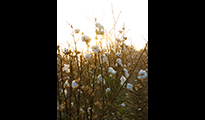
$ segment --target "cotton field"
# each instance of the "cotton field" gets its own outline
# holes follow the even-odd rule
[[[94,39],[84,33],[84,32],[68,23],[72,32],[71,34],[73,38],[72,42],[75,43],[73,47],[64,48],[58,44],[57,49],[57,120],[96,120],[100,119],[107,120],[148,120],[148,42],[142,50],[136,50],[135,46],[124,44],[127,39],[125,32],[126,27],[119,30],[113,29],[109,31],[101,23],[96,20],[94,24],[95,26],[95,31],[96,35]],[[82,52],[77,49],[78,43],[77,41],[85,42],[86,46]],[[118,31],[117,36],[113,35],[112,31]],[[94,41],[95,45],[90,45],[90,41]],[[66,45],[70,46],[69,40]],[[102,43],[106,44],[103,47]]]

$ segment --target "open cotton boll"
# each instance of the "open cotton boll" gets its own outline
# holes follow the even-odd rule
[[[99,22],[98,24],[96,21],[95,26],[99,28],[97,29],[104,29],[104,25],[103,27]]]
[[[72,81],[72,87],[74,88],[78,87],[78,85],[76,81],[74,81],[76,80]]]
[[[147,72],[144,70],[140,70],[138,74],[141,75]]]
[[[105,52],[105,56],[106,54],[107,56],[111,54],[109,52]]]
[[[126,78],[122,75],[120,79],[121,83],[122,86],[126,80]]]
[[[102,61],[103,63],[107,61],[107,58],[104,54],[102,57]]]
[[[116,61],[118,64],[122,65],[122,61],[119,57]]]
[[[134,91],[133,90],[133,85],[129,83],[127,83],[127,89]]]
[[[64,64],[64,67],[62,69],[63,71],[68,72],[70,71],[68,69],[69,65]]]
[[[109,67],[109,71],[107,72],[114,74],[117,72],[111,67]]]
[[[140,70],[138,74],[139,74],[138,79],[143,79],[147,77],[147,74],[145,70]]]
[[[97,82],[99,85],[100,81],[102,81],[102,77],[101,74],[99,76],[98,74]]]
[[[110,88],[108,88],[107,87],[106,92],[110,92]]]
[[[99,50],[99,46],[97,45],[92,45],[92,47],[91,48],[94,53],[97,53]]]
[[[85,35],[84,34],[81,38],[84,43],[85,41],[87,45],[91,40],[91,38],[89,36]]]
[[[125,103],[123,103],[120,105],[125,107]]]
[[[103,35],[104,33],[104,31],[99,29],[100,30],[96,30],[96,34],[99,35]]]
[[[91,57],[91,56],[88,52],[85,56],[85,57],[88,61]]]
[[[125,69],[123,69],[125,73],[125,77],[128,78],[129,77],[129,73],[128,73],[127,69],[123,68]]]
[[[122,57],[122,55],[123,54],[119,53],[114,54],[119,57]]]
[[[80,29],[75,29],[75,33],[79,33],[80,31]]]
[[[126,51],[127,50],[125,46],[123,46],[123,51]]]

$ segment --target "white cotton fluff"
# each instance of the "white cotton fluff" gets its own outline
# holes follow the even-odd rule
[[[107,57],[104,55],[103,54],[102,61],[103,63],[107,61]]]
[[[76,81],[74,81],[76,80],[72,81],[72,87],[74,88],[78,87],[78,85]]]
[[[126,78],[122,75],[120,79],[121,83],[122,86],[126,80]]]
[[[89,36],[85,35],[84,34],[81,38],[84,43],[85,41],[87,45],[91,40],[91,38]]]
[[[100,81],[102,81],[102,77],[101,74],[99,76],[98,74],[97,82],[99,85]]]
[[[138,74],[139,74],[138,79],[143,79],[147,77],[147,74],[145,70],[140,70]]]
[[[125,107],[125,103],[123,103],[120,105]]]
[[[64,67],[62,69],[63,71],[68,72],[68,69],[69,65],[64,64]]]
[[[94,53],[97,53],[99,50],[99,46],[97,45],[92,45],[92,47],[91,48]]]
[[[79,33],[80,31],[80,29],[75,29],[75,33]]]
[[[96,30],[96,34],[99,35],[103,35],[104,33],[104,31],[99,29],[100,30]]]
[[[110,88],[108,88],[107,87],[106,92],[110,92]]]
[[[109,52],[105,52],[105,56],[106,54],[107,56],[111,54]]]
[[[122,57],[122,55],[123,54],[119,53],[114,54],[119,57]]]
[[[111,67],[109,67],[109,71],[107,72],[114,74],[117,72]]]
[[[127,83],[127,89],[134,91],[133,90],[133,85],[129,83]]]
[[[127,50],[125,46],[123,46],[123,51],[126,51]]]
[[[91,57],[91,56],[88,52],[85,56],[85,57],[88,61]]]
[[[130,66],[132,64],[128,63],[127,66]]]
[[[129,73],[128,73],[127,69],[123,68],[125,69],[123,69],[125,73],[125,77],[128,78],[129,77]]]
[[[122,61],[119,57],[116,61],[118,64],[122,65]]]
[[[104,29],[104,25],[103,27],[99,22],[98,24],[96,21],[95,26],[99,28],[97,29]]]

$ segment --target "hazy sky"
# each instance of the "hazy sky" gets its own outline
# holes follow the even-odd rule
[[[104,14],[106,14],[105,15],[102,21],[100,22],[105,28],[106,29],[110,30],[114,23],[111,8],[111,3],[113,3],[114,14],[115,18],[116,19],[121,10],[122,12],[120,16],[116,27],[117,29],[118,30],[122,28],[123,23],[125,23],[126,30],[130,29],[130,30],[126,35],[127,37],[132,39],[132,43],[135,44],[138,49],[139,49],[144,46],[145,42],[141,36],[142,34],[148,41],[148,0],[57,0],[57,41],[60,42],[64,42],[67,40],[72,40],[72,36],[70,34],[71,30],[67,23],[65,22],[67,21],[72,24],[74,28],[78,28],[86,34],[92,36],[90,37],[94,37],[94,32],[93,27],[94,29],[94,25],[88,18],[87,20],[86,16],[90,18],[93,22],[95,17],[100,21]],[[127,41],[128,44],[131,41]]]

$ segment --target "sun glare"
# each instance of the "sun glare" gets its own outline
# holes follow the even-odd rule
[[[90,43],[91,46],[95,44],[95,26],[94,19],[97,18],[97,21],[101,23],[108,32],[113,26],[114,24],[113,18],[113,14],[111,8],[111,3],[113,4],[114,16],[116,20],[121,10],[122,11],[116,25],[116,29],[117,31],[122,29],[123,24],[125,24],[125,31],[129,31],[125,34],[128,39],[125,43],[129,45],[129,44],[133,44],[138,50],[144,47],[146,41],[142,38],[142,34],[147,41],[148,39],[148,0],[137,0],[139,1],[131,0],[126,1],[120,0],[106,0],[102,1],[96,0],[77,0],[73,1],[65,0],[57,0],[57,42],[63,47],[67,48],[68,45],[67,42],[73,47],[74,47],[73,37],[71,36],[72,30],[68,24],[69,23],[73,25],[74,29],[78,28],[81,32],[79,34],[75,34],[75,40],[79,40],[77,43],[77,47],[79,51],[86,51],[87,47],[85,43],[81,41],[80,35],[82,31],[84,34],[89,36],[93,39]],[[118,33],[116,31],[116,36]]]

